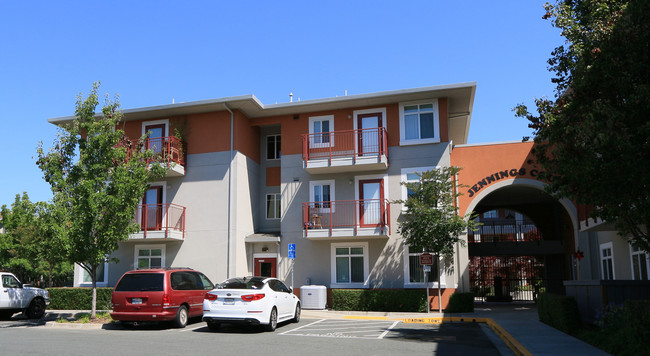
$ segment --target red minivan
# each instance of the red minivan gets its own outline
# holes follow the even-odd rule
[[[112,299],[113,311],[110,316],[114,319],[125,323],[149,321],[172,321],[175,326],[181,328],[185,327],[189,318],[201,316],[204,296],[206,292],[214,288],[213,283],[203,274],[189,268],[172,268],[135,270],[127,272],[120,278],[112,293]]]

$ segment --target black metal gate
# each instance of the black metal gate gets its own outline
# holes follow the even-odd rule
[[[537,294],[545,291],[548,285],[548,281],[544,279],[544,258],[540,256],[475,256],[470,258],[470,283],[472,291],[477,298],[484,301],[535,301]]]

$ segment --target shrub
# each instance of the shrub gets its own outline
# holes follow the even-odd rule
[[[581,326],[580,316],[577,303],[573,297],[559,295],[548,293],[541,293],[538,297],[537,301],[538,310],[538,314],[541,321],[557,329],[566,333],[575,333]]]
[[[451,313],[474,312],[474,293],[465,293],[455,292],[450,296],[449,303],[445,311]]]
[[[58,310],[90,310],[92,301],[92,288],[47,288],[50,296],[50,304],[47,309]],[[112,310],[111,299],[113,288],[101,287],[103,288],[97,288],[97,299],[96,306],[97,310]]]
[[[426,295],[424,290],[400,290],[378,289],[371,290],[363,289],[348,290],[344,289],[332,289],[332,299],[333,309],[344,311],[382,311],[405,312],[426,312]]]

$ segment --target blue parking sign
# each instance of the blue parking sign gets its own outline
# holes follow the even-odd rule
[[[295,244],[288,244],[288,255],[289,259],[295,259],[296,255],[296,249]]]

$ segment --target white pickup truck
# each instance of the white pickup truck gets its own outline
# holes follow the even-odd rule
[[[40,319],[44,315],[46,307],[50,303],[49,292],[46,290],[29,286],[24,286],[12,273],[6,272],[0,272],[0,319],[8,319],[14,314],[18,312],[23,312],[29,319]]]

